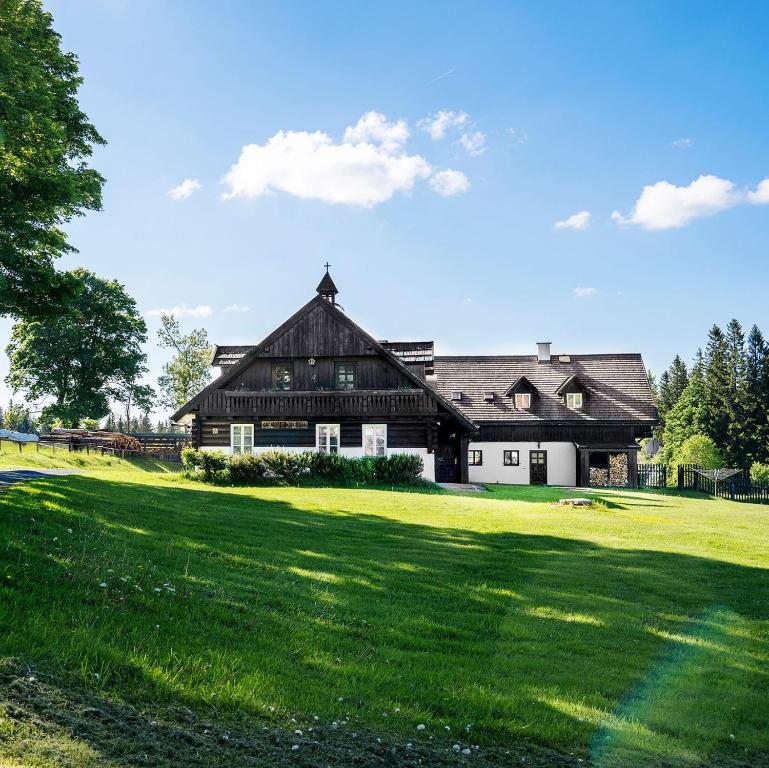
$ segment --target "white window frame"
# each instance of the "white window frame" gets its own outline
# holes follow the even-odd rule
[[[321,453],[338,454],[340,450],[341,436],[341,428],[339,423],[318,423],[316,426],[316,451]],[[325,429],[325,436],[321,441],[321,431]],[[332,445],[332,438],[336,436],[336,445]]]
[[[583,393],[579,392],[572,393],[566,393],[566,404],[569,409],[576,410],[582,409],[583,405]]]
[[[254,424],[239,423],[237,424],[231,424],[230,437],[230,446],[232,455],[248,455],[253,454],[254,448]],[[248,433],[250,433],[250,442],[247,446],[245,438]],[[236,442],[236,430],[240,430],[240,439]]]
[[[531,408],[531,393],[515,393],[514,397],[515,399],[515,409],[528,410]],[[525,405],[519,403],[519,398],[525,398]]]
[[[363,424],[362,431],[363,455],[372,457],[379,456],[388,456],[387,435],[387,424]],[[380,453],[376,445],[378,429],[382,431],[383,446]],[[370,432],[372,437],[370,447],[367,443],[367,432]]]

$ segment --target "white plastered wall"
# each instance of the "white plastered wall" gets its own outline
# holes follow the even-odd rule
[[[469,466],[469,482],[513,484],[530,484],[529,454],[530,450],[542,450],[547,452],[547,485],[576,486],[576,448],[573,442],[470,442],[469,449],[483,451],[481,466]],[[519,466],[503,466],[503,454],[504,450],[519,450]]]

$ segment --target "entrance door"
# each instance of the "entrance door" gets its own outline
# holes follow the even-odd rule
[[[530,453],[530,484],[544,485],[547,484],[547,452],[540,450],[532,450]]]
[[[456,444],[452,443],[440,446],[436,451],[437,466],[436,477],[436,482],[445,482],[447,483],[459,481],[459,467]]]

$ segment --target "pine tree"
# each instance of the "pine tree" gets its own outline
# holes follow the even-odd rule
[[[156,429],[156,433],[161,434],[165,433],[167,431],[165,423],[163,420],[159,420],[157,423]]]
[[[743,384],[741,394],[741,401],[743,416],[739,437],[744,453],[744,462],[747,467],[756,461],[764,463],[769,459],[769,348],[759,328],[754,324],[748,337]]]
[[[670,367],[669,372],[671,407],[674,405],[688,384],[689,378],[689,374],[686,365],[679,355],[676,355]]]
[[[724,452],[729,443],[730,403],[731,389],[726,338],[718,326],[714,325],[709,332],[704,364],[704,383],[703,416],[705,433],[712,438],[720,450]]]
[[[743,437],[750,429],[746,422],[745,409],[745,338],[741,325],[736,319],[732,319],[727,327],[726,338],[726,359],[727,387],[724,405],[727,422],[726,443],[721,446],[726,462],[731,466],[740,468],[746,466],[746,452]]]
[[[704,434],[706,429],[705,414],[705,391],[704,364],[701,351],[698,351],[687,385],[667,415],[662,441],[663,445],[662,460],[667,463],[672,462],[676,454],[687,439],[698,434]]]
[[[688,384],[689,376],[686,365],[677,354],[668,370],[664,371],[660,378],[659,394],[657,400],[660,419],[660,424],[657,430],[660,435],[664,432],[665,420],[668,413],[673,407]]]
[[[110,412],[106,418],[104,428],[106,431],[115,432],[116,430],[116,424],[114,414],[113,412]]]
[[[138,427],[139,427],[138,431],[144,433],[149,433],[153,432],[152,424],[151,424],[148,413],[144,412],[140,418]]]
[[[116,431],[122,433],[126,431],[122,416],[121,415],[118,419],[116,426]]]

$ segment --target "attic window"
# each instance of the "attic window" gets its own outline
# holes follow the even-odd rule
[[[493,402],[495,398],[494,392],[490,392],[485,392],[484,395],[484,401],[489,402]]]
[[[526,410],[530,409],[531,405],[531,393],[515,393],[515,409]]]
[[[452,393],[451,400],[457,402],[461,401],[462,399],[462,392],[460,391],[453,391]]]
[[[583,395],[580,391],[575,393],[566,393],[566,404],[568,408],[574,410],[581,409],[583,406]]]

